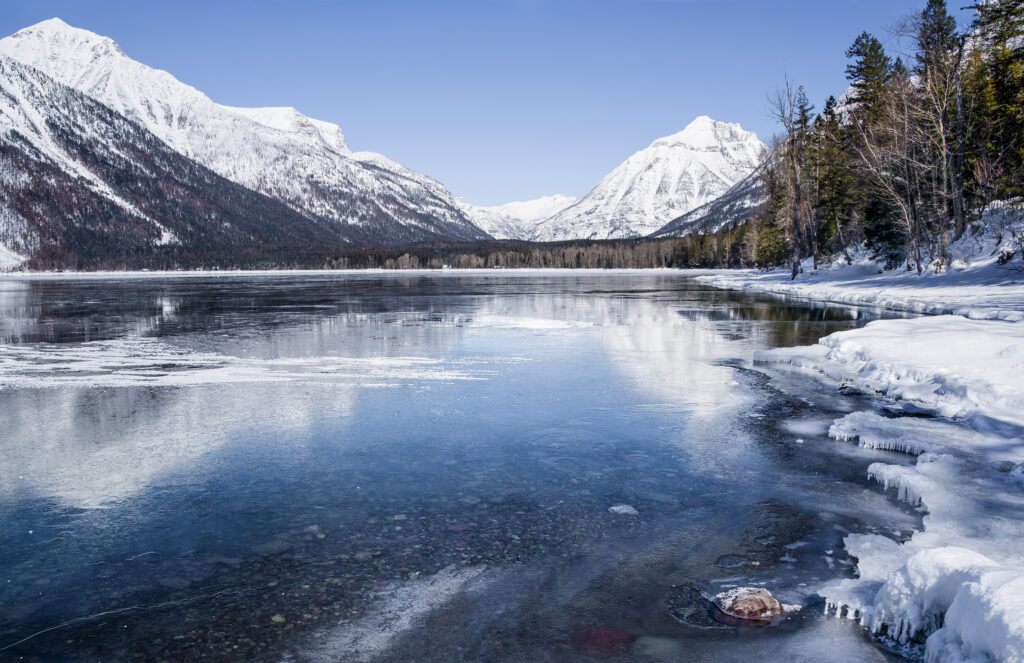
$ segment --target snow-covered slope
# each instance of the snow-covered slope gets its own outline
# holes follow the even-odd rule
[[[85,94],[57,82],[40,71],[0,55],[0,269],[12,267],[28,258],[35,267],[79,269],[130,264],[132,258],[163,251],[167,254],[209,255],[211,251],[229,252],[258,246],[339,245],[354,239],[342,232],[343,227],[309,219],[278,201],[231,182],[178,153],[148,131]]]
[[[69,26],[59,19],[49,19],[0,40],[0,53],[40,70],[56,80],[81,91],[149,130],[180,154],[197,161],[227,179],[281,201],[299,213],[329,223],[355,228],[375,241],[407,241],[427,239],[475,239],[487,236],[468,221],[443,186],[424,186],[421,177],[387,160],[371,163],[353,157],[339,126],[308,118],[291,108],[235,108],[216,104],[204,94],[169,75],[132,60],[109,38]]]
[[[471,221],[497,239],[529,239],[537,224],[566,208],[575,202],[577,198],[556,194],[529,201],[512,202],[497,206],[485,207],[473,205],[461,199],[457,199],[458,204]]]
[[[601,239],[644,236],[656,231],[674,219],[719,197],[754,170],[763,158],[766,148],[753,132],[744,131],[738,124],[722,123],[702,115],[680,132],[654,141],[649,147],[636,153],[611,172],[592,190],[574,204],[539,224],[529,238],[538,241],[552,241],[578,238]]]
[[[768,200],[764,184],[764,164],[740,181],[719,197],[677,218],[650,235],[654,237],[681,237],[700,232],[713,232],[737,223],[741,223],[754,217]]]

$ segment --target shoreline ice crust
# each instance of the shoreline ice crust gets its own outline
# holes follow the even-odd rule
[[[189,350],[150,337],[130,337],[116,340],[88,342],[63,346],[0,344],[0,388],[45,388],[63,386],[176,386],[278,382],[314,382],[352,384],[363,386],[393,386],[424,381],[488,380],[494,371],[463,362],[412,356],[344,357],[340,356],[265,359],[249,358]]]
[[[872,321],[862,328],[831,334],[812,346],[777,349],[755,352],[754,362],[811,372],[868,393],[875,393],[894,400],[910,402],[934,410],[947,417],[967,417],[978,415],[1017,426],[1024,426],[1024,397],[1020,377],[1024,372],[1024,324],[969,319],[948,315],[908,319]]]
[[[872,463],[867,475],[895,494],[896,498],[925,512],[922,529],[903,542],[877,534],[849,534],[843,541],[849,555],[857,560],[858,577],[831,582],[818,591],[826,600],[826,613],[853,619],[909,657],[939,662],[1024,661],[1024,552],[1018,543],[1024,540],[1024,481],[1024,403],[1018,381],[1024,325],[949,317],[878,321],[858,330],[833,334],[816,346],[760,352],[756,361],[807,371],[892,398],[907,401],[960,419],[931,419],[914,416],[887,416],[859,410],[834,421],[829,428],[830,438],[855,442],[867,448],[917,455],[916,465]],[[914,340],[934,334],[940,340],[921,343],[929,348],[915,353]]]
[[[709,285],[854,305],[869,305],[929,314],[936,317],[872,321],[863,328],[835,333],[810,346],[761,351],[753,359],[776,370],[814,376],[888,401],[890,410],[923,410],[936,418],[857,411],[833,421],[828,436],[865,447],[917,456],[914,465],[876,462],[868,467],[868,477],[923,514],[922,529],[898,541],[880,534],[851,533],[843,539],[847,553],[856,560],[858,576],[828,583],[817,591],[826,599],[826,613],[856,620],[903,655],[932,662],[980,663],[1024,660],[1024,477],[1024,328],[1024,282],[1019,271],[997,264],[1007,236],[991,230],[967,235],[954,246],[954,262],[944,273],[882,272],[861,253],[852,264],[813,270],[809,263],[793,282],[788,272],[721,272],[697,277]]]

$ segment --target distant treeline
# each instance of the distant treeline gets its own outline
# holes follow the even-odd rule
[[[325,247],[262,245],[229,250],[215,249],[201,250],[171,246],[155,247],[147,253],[106,260],[89,268],[99,270],[288,269],[346,269],[539,268],[659,268],[748,267],[753,265],[745,256],[750,252],[746,243],[750,235],[747,224],[713,234],[667,239],[585,240],[550,243],[535,243],[520,241],[434,242],[404,245],[363,245],[340,248],[335,246]],[[26,266],[32,269],[58,269],[69,260],[67,256],[59,256],[59,261],[48,265],[45,259],[34,259]]]

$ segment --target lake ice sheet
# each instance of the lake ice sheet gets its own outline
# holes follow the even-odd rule
[[[5,279],[0,282],[0,425],[4,463],[0,471],[0,655],[41,660],[573,660],[572,632],[607,624],[639,636],[622,660],[655,660],[684,653],[691,660],[741,660],[768,649],[800,660],[827,647],[834,660],[886,660],[891,657],[854,624],[825,618],[815,588],[851,576],[852,563],[840,548],[849,533],[882,534],[903,541],[921,524],[918,512],[887,497],[865,477],[871,463],[910,464],[901,454],[829,441],[825,423],[867,406],[853,397],[805,384],[791,397],[748,368],[754,350],[811,343],[833,331],[859,327],[877,314],[853,308],[814,306],[714,290],[672,273],[494,273],[461,274],[327,274],[125,279]],[[710,621],[700,597],[744,584],[767,586],[785,602],[807,607],[780,626],[748,632]],[[630,505],[639,516],[610,514],[613,505]]]

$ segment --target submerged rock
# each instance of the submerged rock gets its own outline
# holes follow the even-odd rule
[[[767,589],[759,588],[744,587],[735,589],[718,596],[717,606],[726,616],[740,620],[761,623],[771,622],[784,616],[786,611],[783,606]]]
[[[696,587],[689,584],[675,585],[668,589],[663,599],[663,603],[669,615],[678,622],[687,626],[703,629],[722,629],[728,627],[722,621],[714,618],[714,613],[718,611],[717,606]]]
[[[737,555],[723,555],[716,560],[715,564],[720,567],[729,568],[737,567],[746,565],[749,562],[744,558]]]
[[[604,654],[624,652],[631,643],[636,639],[636,635],[623,629],[607,626],[601,626],[593,628],[581,630],[572,633],[571,640],[574,648],[581,653],[596,654]]]
[[[281,539],[275,539],[266,543],[256,545],[251,548],[252,552],[257,555],[270,555],[279,554],[288,551],[293,547],[292,544]]]
[[[609,507],[608,511],[614,515],[639,516],[639,512],[633,507],[629,505],[620,504]]]

